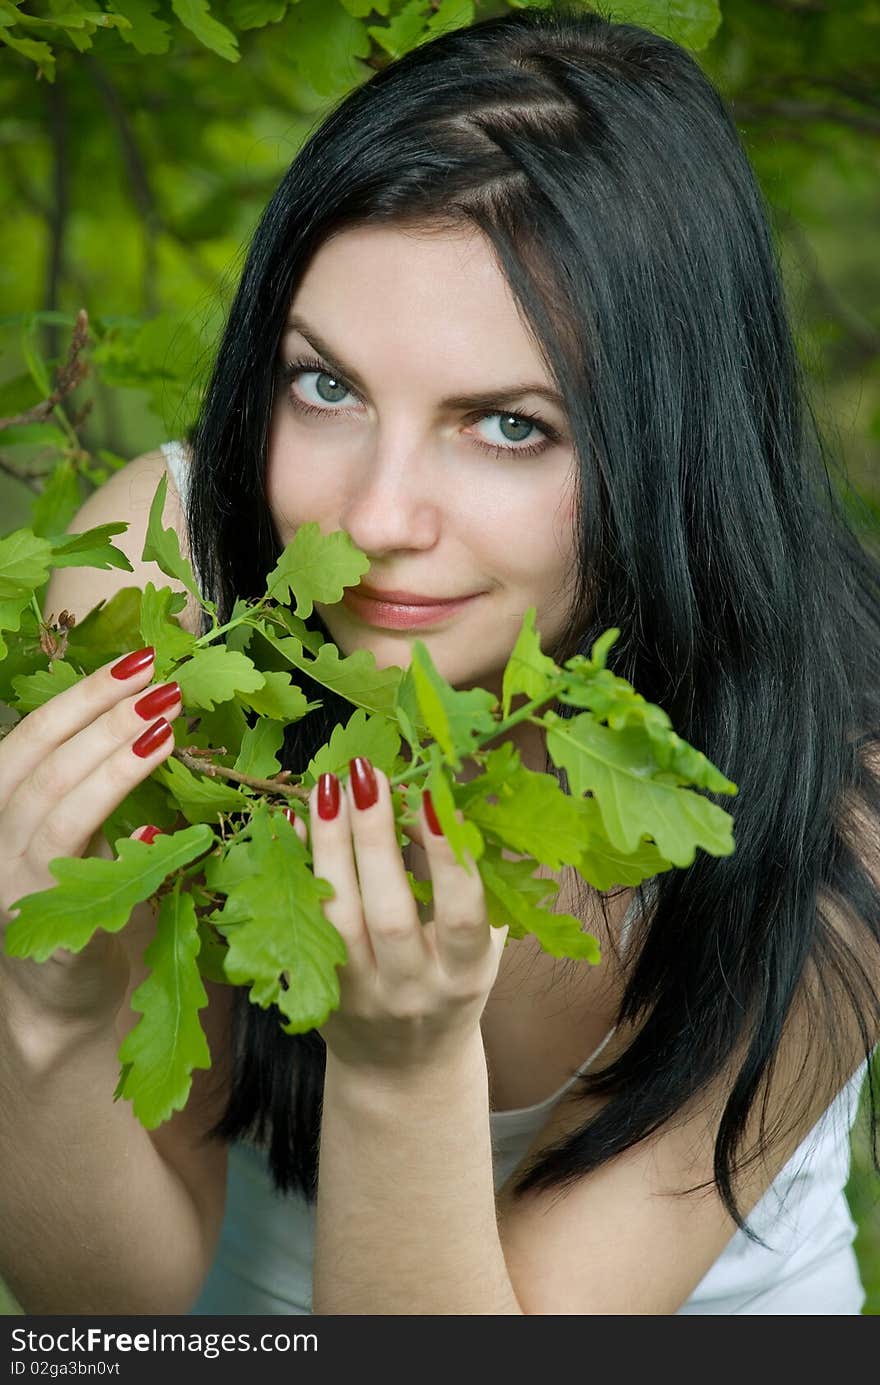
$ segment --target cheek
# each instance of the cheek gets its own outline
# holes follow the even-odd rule
[[[276,414],[273,419],[268,442],[266,474],[265,481],[267,503],[279,537],[285,543],[289,541],[300,524],[309,520],[321,521],[332,511],[332,501],[327,484],[329,474],[326,468],[308,465],[306,459],[292,443]]]

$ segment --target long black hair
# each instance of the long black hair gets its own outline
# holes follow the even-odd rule
[[[880,780],[868,761],[880,738],[880,561],[854,530],[813,415],[789,325],[770,219],[728,108],[694,59],[681,47],[639,27],[560,7],[516,11],[437,38],[387,66],[342,100],[304,144],[268,205],[253,238],[191,443],[193,471],[186,511],[193,556],[225,619],[236,596],[258,598],[280,550],[263,491],[268,431],[276,384],[276,352],[289,304],[313,254],[332,232],[365,224],[484,232],[565,400],[579,467],[577,598],[555,656],[583,653],[608,626],[622,630],[609,665],[670,715],[674,728],[740,786],[738,799],[717,800],[735,815],[736,854],[664,873],[637,936],[618,1020],[637,1034],[611,1065],[579,1078],[583,1093],[607,1097],[600,1110],[521,1175],[514,1191],[566,1185],[656,1131],[725,1070],[734,1074],[715,1146],[715,1181],[725,1204],[742,1227],[732,1182],[793,1007],[804,997],[830,1098],[854,1069],[844,1015],[854,1016],[868,1058],[877,1037],[880,892],[865,867],[865,834],[880,821]],[[261,1011],[240,992],[231,1099],[212,1135],[265,1142],[275,1186],[314,1198],[324,1056],[320,1035],[286,1036],[276,1010]],[[287,730],[283,764],[299,773],[351,706],[303,677],[303,691],[324,706]],[[791,1128],[805,1109],[792,1098]]]

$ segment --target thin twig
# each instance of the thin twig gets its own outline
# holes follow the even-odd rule
[[[54,387],[47,398],[20,414],[0,419],[0,430],[46,420],[62,400],[76,389],[91,371],[88,363],[79,359],[80,352],[86,347],[88,340],[88,316],[85,309],[81,309],[77,315],[66,362],[56,370]]]
[[[200,773],[212,778],[220,776],[238,784],[245,785],[261,792],[287,798],[296,798],[307,802],[311,790],[299,785],[291,785],[284,782],[284,778],[290,775],[290,771],[281,771],[278,777],[266,779],[255,777],[218,764],[205,757],[210,754],[221,754],[227,752],[222,748],[207,752],[197,746],[177,747],[171,754],[193,772]]]

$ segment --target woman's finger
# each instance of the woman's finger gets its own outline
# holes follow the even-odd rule
[[[489,925],[482,881],[476,863],[468,852],[465,857],[467,868],[460,864],[441,828],[428,790],[423,793],[421,815],[422,833],[433,885],[434,911],[433,921],[435,945],[440,963],[449,976],[470,969],[485,958],[492,944],[490,935],[494,932]],[[462,822],[462,815],[456,811],[456,818]]]
[[[121,745],[64,795],[37,825],[24,847],[23,856],[40,868],[46,861],[62,856],[78,856],[83,853],[94,834],[131,791],[169,757],[174,747],[173,728],[165,718],[160,717],[136,737]],[[4,815],[4,822],[12,816],[8,810]]]
[[[139,738],[160,718],[169,723],[181,713],[182,705],[178,683],[173,682],[146,689],[141,695],[125,698],[68,739],[35,765],[6,803],[5,838],[7,847],[17,854],[22,854],[48,815],[61,809],[66,796],[77,789],[86,778],[111,760],[120,747],[138,744]],[[136,759],[144,759],[138,753],[124,762],[130,771],[136,770]],[[62,699],[60,695],[45,705],[54,707]]]
[[[397,842],[391,793],[387,776],[362,756],[350,761],[350,775],[346,788],[353,846],[365,922],[380,975],[392,985],[421,976],[431,955],[425,940],[415,900],[408,882],[400,848]]]
[[[146,844],[152,844],[156,837],[163,834],[162,830],[154,825],[143,825],[134,830],[130,835],[132,839],[141,841]]]
[[[320,775],[309,797],[309,831],[314,875],[328,882],[334,890],[333,897],[321,901],[325,916],[341,935],[348,951],[348,966],[358,971],[375,968],[375,960],[362,912],[359,886],[352,845],[348,803],[337,776],[327,773]]]
[[[58,747],[94,722],[124,698],[143,690],[153,675],[155,650],[150,645],[109,663],[53,697],[42,706],[24,716],[4,739],[0,761],[0,804],[5,804],[19,784],[51,755]]]

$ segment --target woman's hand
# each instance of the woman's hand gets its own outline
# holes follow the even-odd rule
[[[117,1011],[128,983],[129,965],[120,936],[99,930],[78,954],[61,947],[43,963],[5,955],[2,938],[15,901],[57,884],[48,867],[53,858],[105,854],[99,830],[116,806],[169,756],[175,745],[170,721],[183,710],[177,683],[150,688],[155,652],[147,647],[101,668],[22,718],[0,743],[0,969],[8,1005],[17,998],[47,1019],[105,1021]],[[150,841],[153,831],[140,829],[134,834]]]
[[[444,836],[432,831],[430,800],[423,799],[418,825],[409,832],[426,850],[434,892],[434,915],[430,923],[421,923],[396,837],[388,776],[361,757],[350,762],[350,778],[343,790],[336,776],[323,774],[310,797],[310,831],[314,873],[331,884],[336,894],[322,905],[326,916],[345,940],[349,961],[340,971],[341,1003],[320,1029],[331,1055],[344,1066],[384,1073],[404,1071],[455,1055],[471,1042],[496,977],[508,929],[489,926],[481,878],[473,859],[467,856],[469,871],[460,865]]]

